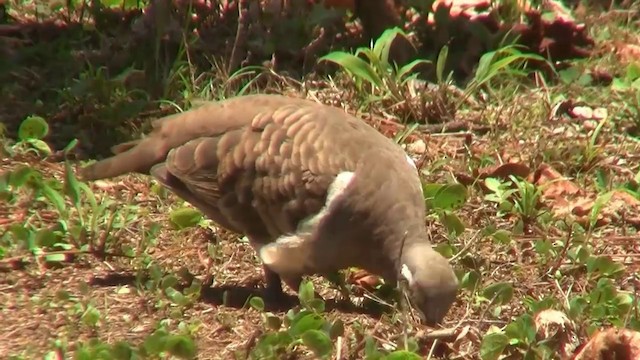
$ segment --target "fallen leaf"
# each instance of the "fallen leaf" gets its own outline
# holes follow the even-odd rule
[[[640,57],[640,45],[625,43],[621,43],[616,46],[616,54],[622,63],[629,63],[637,61]]]
[[[611,359],[630,360],[640,358],[640,333],[629,329],[609,328],[602,331],[596,332],[582,349],[573,358],[573,360],[600,360]]]
[[[536,327],[536,338],[539,342],[543,340],[554,348],[559,350],[560,354],[560,358],[565,359],[574,352],[578,345],[578,339],[575,325],[563,312],[552,309],[548,309],[538,312],[534,317],[534,323]]]
[[[511,175],[522,178],[526,178],[530,173],[530,169],[527,165],[520,163],[514,162],[510,162],[501,165],[485,167],[485,168],[479,170],[479,177],[483,179],[489,177],[503,179],[508,179]]]
[[[552,199],[568,195],[575,195],[580,193],[581,189],[571,181],[567,179],[549,165],[542,163],[534,173],[532,182],[538,186],[543,187],[542,194],[543,192],[543,198],[548,199]]]

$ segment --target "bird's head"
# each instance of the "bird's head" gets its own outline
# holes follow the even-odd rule
[[[400,271],[401,275],[408,283],[409,296],[412,304],[421,314],[422,318],[426,325],[433,326],[441,322],[449,310],[456,298],[458,287],[458,280],[448,260],[432,248],[431,244],[426,243],[407,246],[401,258]]]

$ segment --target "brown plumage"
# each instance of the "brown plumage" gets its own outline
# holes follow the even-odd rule
[[[246,235],[264,263],[268,294],[277,295],[282,293],[280,278],[296,291],[304,274],[328,274],[350,266],[356,266],[382,276],[389,281],[396,281],[401,274],[408,279],[414,304],[425,316],[428,323],[441,321],[454,300],[457,290],[457,280],[447,260],[432,249],[427,239],[424,223],[425,211],[420,182],[416,169],[399,146],[356,117],[350,116],[341,109],[305,100],[276,95],[250,95],[207,104],[183,113],[156,120],[149,137],[114,147],[115,156],[82,168],[83,179],[92,180],[112,177],[131,172],[150,174],[177,195],[189,202],[222,227]]]

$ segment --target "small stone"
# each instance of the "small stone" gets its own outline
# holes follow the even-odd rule
[[[569,113],[573,118],[586,119],[593,119],[593,110],[591,107],[585,106],[574,106],[569,112]]]
[[[414,154],[424,154],[426,151],[426,144],[423,140],[419,139],[419,140],[407,145],[407,151]]]
[[[600,120],[604,119],[608,117],[608,112],[606,108],[600,107],[598,108],[596,108],[593,112],[593,118],[599,120]]]

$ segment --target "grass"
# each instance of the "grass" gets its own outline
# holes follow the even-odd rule
[[[557,358],[560,345],[537,335],[536,319],[542,309],[560,310],[572,323],[578,343],[584,343],[598,329],[609,326],[639,329],[635,274],[638,270],[636,238],[640,220],[640,199],[637,132],[640,109],[640,64],[624,62],[610,51],[619,38],[638,46],[637,25],[617,11],[600,11],[590,7],[583,17],[597,44],[593,57],[569,61],[550,78],[523,67],[525,61],[540,60],[510,44],[485,53],[475,74],[458,90],[443,66],[450,51],[444,47],[431,62],[435,68],[434,87],[413,78],[410,68],[395,69],[386,60],[384,41],[397,33],[388,31],[372,48],[360,43],[356,49],[330,53],[324,58],[344,67],[329,77],[323,69],[296,78],[267,64],[247,65],[231,75],[225,69],[225,58],[212,58],[189,37],[154,48],[121,27],[104,9],[91,29],[50,24],[30,33],[28,44],[13,47],[0,72],[0,116],[4,123],[0,167],[0,326],[3,330],[0,352],[13,359],[50,358],[192,358],[196,353],[199,359],[272,358],[410,359],[430,356],[434,358],[495,359],[501,354],[522,358]],[[263,272],[247,241],[224,231],[146,176],[130,176],[85,184],[75,177],[75,168],[86,160],[107,155],[112,144],[137,137],[148,129],[148,120],[197,105],[199,101],[257,92],[272,92],[306,97],[353,112],[405,147],[422,171],[431,240],[452,261],[461,281],[461,291],[444,324],[452,333],[429,334],[411,316],[388,283],[381,286],[353,270],[343,273],[356,307],[339,300],[338,290],[315,276],[292,299],[292,307],[272,308],[258,297]],[[577,119],[567,115],[577,105],[607,109],[605,118]],[[436,131],[434,125],[463,120],[463,135]],[[236,23],[228,19],[214,22],[210,29],[233,36]],[[32,15],[35,2],[10,3],[14,7]],[[73,24],[89,23],[85,18],[62,12]],[[39,23],[60,15],[39,10]],[[596,70],[613,78],[611,84],[597,81]],[[327,300],[313,298],[314,289]]]

